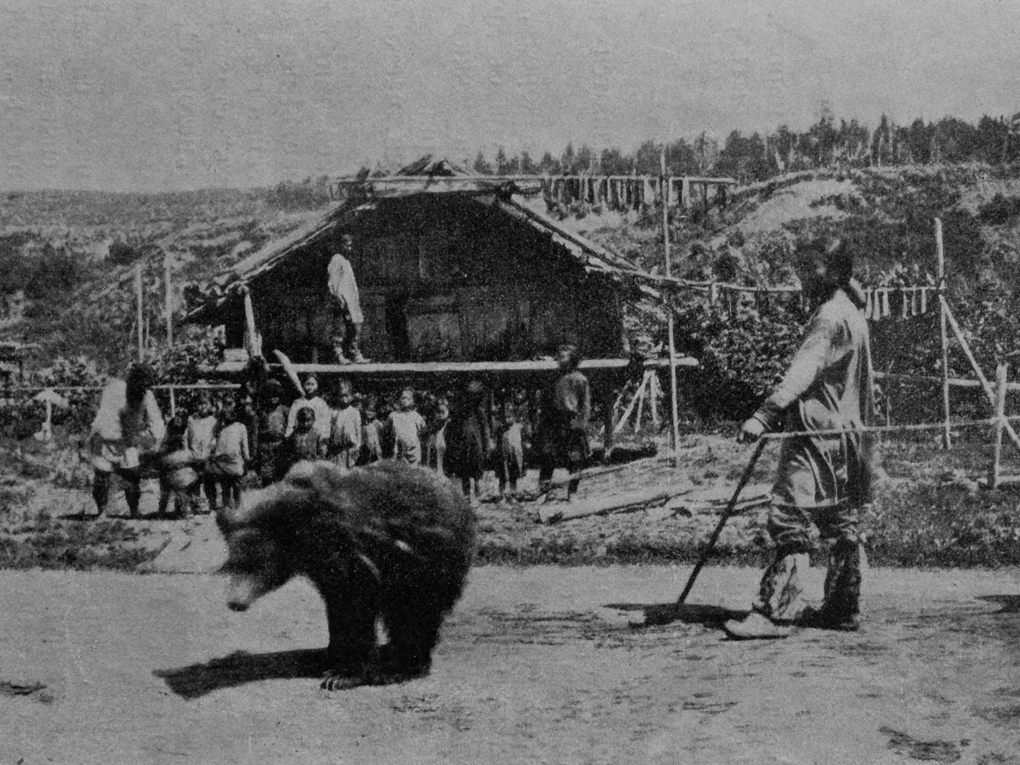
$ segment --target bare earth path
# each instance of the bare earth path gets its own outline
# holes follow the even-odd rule
[[[0,572],[0,763],[179,763],[184,762],[407,763],[908,763],[912,761],[1020,764],[1020,570],[986,572],[871,570],[866,583],[868,602],[865,629],[855,635],[803,630],[784,642],[744,643],[726,641],[713,620],[746,604],[758,576],[753,569],[707,568],[695,589],[683,621],[635,630],[646,606],[670,602],[681,589],[689,569],[668,567],[536,568],[485,567],[473,571],[467,594],[447,624],[431,677],[403,685],[330,693],[319,691],[313,664],[326,636],[320,601],[304,582],[294,582],[241,615],[224,608],[222,581],[214,576]]]

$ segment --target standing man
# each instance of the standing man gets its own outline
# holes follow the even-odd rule
[[[137,517],[139,510],[142,461],[157,454],[164,436],[165,425],[157,402],[151,388],[154,382],[154,373],[144,362],[131,365],[124,380],[114,379],[103,390],[98,412],[92,424],[89,440],[91,459],[94,470],[93,497],[100,517],[108,507],[110,478],[114,473],[123,481],[125,497],[132,518]]]
[[[742,639],[786,637],[792,624],[839,630],[856,630],[859,626],[859,607],[863,551],[858,532],[860,506],[869,500],[871,477],[866,436],[861,429],[871,421],[874,409],[869,334],[859,288],[852,284],[853,260],[849,250],[837,240],[827,247],[816,242],[798,247],[796,267],[805,297],[817,308],[810,319],[804,338],[782,380],[758,411],[743,425],[737,440],[743,443],[753,442],[765,433],[783,430],[791,432],[818,431],[827,435],[791,437],[782,441],[767,528],[774,544],[772,559],[761,579],[758,599],[747,618],[726,622],[723,629],[731,638]],[[803,607],[799,574],[809,566],[810,526],[815,524],[822,539],[832,541],[821,609]]]
[[[349,259],[354,247],[353,235],[345,233],[340,238],[340,250],[332,256],[328,266],[328,289],[335,300],[334,307],[334,351],[338,362],[342,364],[367,362],[359,350],[359,341],[364,317],[361,309],[359,292],[352,266]]]

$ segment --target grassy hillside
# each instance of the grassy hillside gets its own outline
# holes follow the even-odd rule
[[[154,344],[165,339],[163,263],[168,256],[174,277],[173,302],[175,314],[184,311],[187,288],[205,281],[267,242],[285,235],[317,214],[329,199],[320,194],[296,194],[284,187],[243,191],[229,189],[153,195],[76,192],[10,193],[0,200],[0,339],[39,343],[43,349],[34,366],[46,366],[55,358],[84,356],[97,362],[100,369],[118,368],[136,347],[135,264],[144,266],[145,317]]]

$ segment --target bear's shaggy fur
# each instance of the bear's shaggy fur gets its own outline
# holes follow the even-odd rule
[[[402,681],[427,674],[442,621],[461,595],[475,548],[476,518],[460,490],[436,472],[395,462],[384,462],[346,472],[327,462],[306,462],[297,464],[281,482],[246,495],[239,508],[219,512],[216,519],[228,545],[228,559],[222,570],[231,577],[228,605],[239,612],[296,575],[305,575],[315,584],[325,603],[329,631],[328,668],[321,686],[328,689]],[[382,618],[390,643],[380,649],[376,640],[376,618]]]

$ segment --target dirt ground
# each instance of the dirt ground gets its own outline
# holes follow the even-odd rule
[[[446,624],[431,676],[405,684],[332,693],[319,690],[314,665],[327,636],[321,603],[309,585],[297,580],[240,615],[224,607],[224,581],[212,575],[0,571],[0,763],[358,762],[741,763],[904,763],[912,760],[973,763],[1020,763],[1020,572],[870,570],[866,576],[866,626],[856,634],[802,630],[783,642],[726,641],[717,621],[747,604],[758,576],[751,568],[709,567],[703,572],[679,621],[652,627],[633,627],[680,592],[690,569],[682,567],[522,568],[491,566],[473,570],[466,595]],[[822,571],[812,570],[811,589],[820,590]]]

